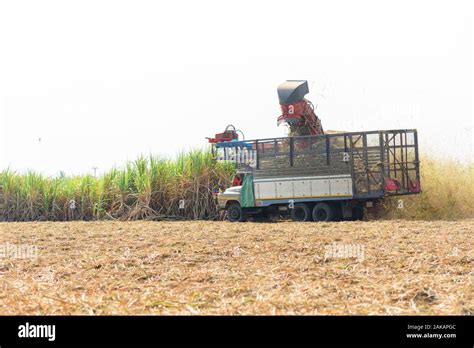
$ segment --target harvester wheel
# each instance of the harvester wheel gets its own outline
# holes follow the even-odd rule
[[[241,222],[245,220],[245,215],[239,203],[237,202],[233,202],[231,203],[230,203],[227,209],[227,217],[229,221],[234,222]]]
[[[325,203],[319,203],[314,206],[312,214],[314,222],[319,222],[330,221],[334,220],[335,216],[334,210],[329,204]]]
[[[311,213],[309,208],[307,204],[303,203],[299,203],[294,205],[294,207],[291,211],[291,216],[292,220],[297,221],[310,221],[311,219]]]

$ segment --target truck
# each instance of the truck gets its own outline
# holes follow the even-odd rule
[[[363,219],[366,208],[373,207],[386,197],[419,194],[421,190],[420,183],[420,166],[418,146],[418,134],[416,129],[377,130],[371,131],[325,133],[312,105],[303,97],[308,91],[307,82],[291,80],[279,86],[278,90],[282,112],[277,123],[289,123],[291,136],[250,140],[240,140],[234,126],[217,135],[212,141],[215,160],[232,162],[237,170],[233,185],[217,195],[218,208],[225,211],[228,220],[234,222],[245,221],[251,216],[265,218],[272,214],[287,214],[295,221],[331,221]]]

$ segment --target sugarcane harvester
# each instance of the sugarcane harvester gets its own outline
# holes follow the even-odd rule
[[[244,221],[251,216],[267,216],[274,213],[281,215],[289,214],[294,221],[331,221],[349,219],[362,219],[366,210],[388,196],[417,194],[421,192],[420,181],[417,131],[413,129],[383,130],[326,134],[311,102],[304,97],[309,92],[307,81],[291,80],[280,85],[277,90],[282,113],[277,120],[278,124],[286,124],[290,127],[289,137],[249,140],[239,139],[238,132],[233,125],[210,139],[217,160],[235,163],[236,173],[232,186],[217,195],[217,203],[220,209],[225,210],[229,221]]]

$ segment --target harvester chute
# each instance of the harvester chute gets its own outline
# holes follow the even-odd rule
[[[277,90],[282,113],[277,120],[278,125],[285,123],[290,126],[290,136],[313,135],[324,134],[320,119],[316,116],[313,104],[308,100],[304,98],[309,91],[307,80],[289,80],[279,85]]]

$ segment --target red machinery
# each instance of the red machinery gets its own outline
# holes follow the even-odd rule
[[[290,128],[290,135],[294,136],[307,135],[313,135],[324,134],[320,119],[317,116],[314,111],[314,105],[303,97],[309,92],[307,81],[303,80],[289,80],[278,86],[278,94],[282,112],[282,115],[278,117],[277,124],[287,123]]]
[[[225,132],[215,134],[215,137],[213,138],[206,137],[207,140],[208,138],[209,143],[214,143],[225,142],[234,140],[238,140],[238,136],[237,132],[239,132],[233,125],[229,125],[225,128]]]

